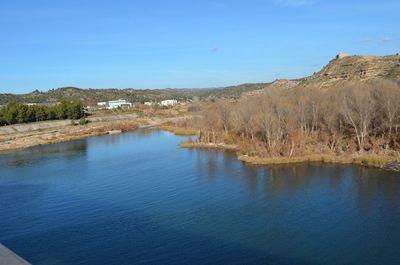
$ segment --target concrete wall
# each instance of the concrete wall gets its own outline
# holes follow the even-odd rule
[[[4,126],[0,126],[0,135],[7,135],[15,133],[23,133],[36,131],[40,130],[51,129],[55,129],[61,127],[68,126],[72,125],[70,120],[56,120],[54,121],[35,122],[24,124],[19,124]],[[136,114],[119,114],[115,115],[107,115],[99,117],[91,117],[87,118],[88,121],[93,122],[102,122],[120,120],[129,120],[138,118]]]
[[[32,265],[20,257],[4,246],[5,245],[0,244],[0,265]]]

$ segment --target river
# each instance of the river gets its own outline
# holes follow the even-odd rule
[[[400,175],[396,173],[350,165],[309,164],[267,167],[253,167],[238,161],[233,153],[213,150],[182,149],[177,146],[184,138],[166,132],[143,129],[130,133],[98,137],[4,153],[0,154],[0,242],[35,265],[94,264],[297,264],[305,265],[330,264],[400,264]]]

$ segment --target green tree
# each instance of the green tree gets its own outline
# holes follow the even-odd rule
[[[17,123],[18,109],[19,105],[15,102],[12,102],[7,105],[7,106],[3,108],[3,117],[7,124],[13,124]]]
[[[65,101],[61,101],[60,104],[55,107],[55,112],[57,116],[58,119],[63,120],[68,118],[68,102]]]
[[[38,106],[36,109],[36,121],[44,121],[50,118],[50,116],[48,112],[49,112],[47,108],[44,106]]]

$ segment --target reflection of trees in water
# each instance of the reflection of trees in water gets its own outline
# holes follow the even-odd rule
[[[375,204],[382,202],[382,199],[389,204],[386,206],[399,209],[400,205],[400,177],[398,173],[374,169],[369,169],[362,167],[355,167],[353,171],[355,176],[352,180],[352,191],[356,193],[359,205],[360,208],[368,211],[373,210],[377,205]]]
[[[214,179],[217,177],[227,177],[232,180],[236,180],[246,184],[250,192],[255,193],[258,191],[259,184],[261,177],[264,175],[259,173],[263,171],[263,170],[259,168],[246,166],[243,162],[237,160],[236,154],[230,151],[226,151],[203,149],[194,149],[188,152],[195,152],[196,158],[196,170],[198,176],[206,176],[210,179]]]
[[[340,195],[341,193],[348,202],[356,200],[361,208],[366,208],[374,206],[374,201],[383,199],[394,207],[400,208],[400,178],[398,174],[381,170],[360,167],[352,165],[322,164],[317,163],[261,167],[247,165],[237,160],[235,152],[223,152],[215,150],[194,149],[189,151],[196,153],[196,169],[199,176],[207,176],[212,178],[228,176],[232,180],[236,180],[246,185],[248,191],[253,194],[261,192],[269,197],[284,195],[299,192],[319,192],[319,189],[328,189],[331,196],[335,194]]]
[[[87,140],[85,139],[83,140],[79,140],[62,143],[54,144],[47,145],[34,147],[23,150],[14,151],[0,156],[0,165],[2,164],[11,167],[22,167],[45,162],[55,159],[70,160],[75,159],[79,157],[85,157],[87,154]]]
[[[217,176],[218,169],[218,165],[219,157],[221,154],[218,150],[214,150],[194,149],[194,150],[196,157],[196,170],[198,174],[196,175],[201,176],[205,175],[210,178],[213,178]]]
[[[141,128],[143,129],[139,129],[132,132],[127,132],[118,134],[106,135],[95,137],[89,138],[90,143],[95,145],[97,144],[106,145],[114,145],[119,144],[119,143],[124,141],[128,142],[129,141],[142,140],[144,136],[158,135],[163,132],[146,128]]]
[[[142,128],[137,130],[132,134],[135,134],[141,136],[155,135],[159,135],[161,132],[159,130],[155,130],[151,128]]]
[[[243,167],[236,157],[236,154],[232,152],[208,149],[203,149],[189,149],[191,153],[195,152],[196,158],[196,169],[200,176],[205,174],[210,177],[217,177],[220,172],[221,177],[222,175],[235,176],[238,169],[243,169]]]
[[[127,137],[127,135],[119,134],[114,134],[112,135],[107,135],[103,136],[95,137],[89,139],[91,145],[92,144],[97,145],[97,144],[108,145],[114,145],[119,143],[120,141],[121,136]]]
[[[311,188],[323,188],[329,185],[328,188],[337,193],[342,193],[349,200],[356,200],[360,209],[371,210],[376,209],[376,203],[383,203],[388,206],[396,208],[400,207],[400,180],[398,173],[394,173],[381,170],[367,168],[350,165],[316,165],[310,164],[308,165],[300,165],[276,167],[270,167],[268,171],[265,186],[268,196],[275,196],[281,194],[286,194],[306,191],[307,188],[316,185]]]
[[[266,183],[266,191],[271,195],[282,193],[302,191],[309,187],[317,182],[329,185],[329,188],[339,191],[342,187],[343,183],[343,176],[346,176],[350,166],[313,164],[299,164],[297,165],[273,166],[268,168],[268,175]]]
[[[311,173],[307,170],[307,166],[303,165],[301,166],[297,165],[295,166],[278,166],[270,167],[268,171],[268,175],[265,184],[268,195],[276,195],[281,193],[292,192],[302,189],[310,183],[313,174],[308,174]]]
[[[246,185],[246,186],[251,193],[253,195],[254,195],[259,191],[259,187],[262,179],[264,179],[265,174],[263,174],[264,170],[262,168],[258,168],[253,166],[249,166],[244,163],[245,162],[240,162],[242,166],[241,170],[243,173],[243,177],[242,175],[241,179]]]

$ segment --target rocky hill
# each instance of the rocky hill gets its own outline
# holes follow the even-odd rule
[[[380,79],[384,79],[398,81],[400,80],[400,55],[376,56],[349,56],[340,52],[336,58],[331,61],[320,71],[309,77],[305,78],[300,82],[299,86],[312,86],[322,88],[338,87],[348,82],[372,82]]]
[[[311,76],[295,80],[280,79],[266,85],[260,89],[247,92],[243,95],[247,96],[252,95],[257,95],[268,89],[295,89],[305,87],[314,87],[324,89],[339,87],[351,82],[355,83],[372,82],[384,79],[400,82],[400,55],[376,56],[350,56],[344,53],[340,53],[332,60],[320,71]]]

